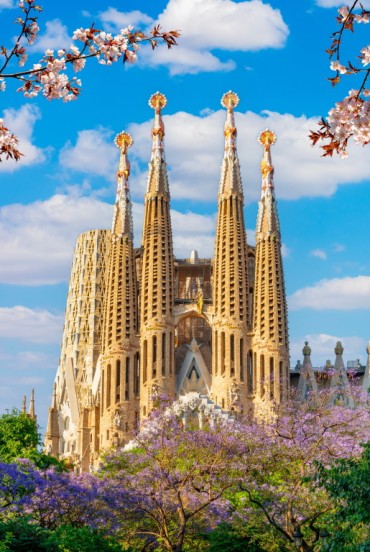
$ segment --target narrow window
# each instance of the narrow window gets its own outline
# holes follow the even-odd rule
[[[116,363],[116,403],[120,402],[120,392],[121,374],[121,369],[120,360],[117,360]]]
[[[145,340],[143,346],[143,382],[144,384],[147,380],[147,340]]]
[[[162,335],[162,375],[164,376],[166,373],[166,365],[165,367],[166,359],[166,335],[164,332]]]
[[[111,366],[112,365],[108,364],[107,369],[107,380],[106,399],[106,407],[108,408],[110,407],[111,399]]]
[[[129,400],[129,396],[130,396],[129,392],[130,380],[129,374],[130,370],[130,359],[128,356],[126,359],[125,379],[125,400]]]
[[[244,380],[244,341],[242,338],[240,341],[240,381],[243,382]]]

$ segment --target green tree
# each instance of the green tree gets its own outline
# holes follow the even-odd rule
[[[363,453],[359,459],[342,459],[329,469],[320,466],[320,483],[334,500],[335,510],[327,519],[329,536],[325,550],[346,552],[359,551],[363,552],[370,551],[370,512],[369,507],[370,485],[370,441],[364,447]]]
[[[38,431],[38,427],[36,421],[27,414],[14,408],[11,413],[7,413],[0,416],[0,461],[8,463],[13,462],[19,458],[29,458],[39,469],[45,469],[52,465],[61,470],[65,470],[65,464],[50,456],[38,451],[41,444],[41,436]]]

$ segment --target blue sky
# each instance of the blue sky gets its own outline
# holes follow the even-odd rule
[[[249,242],[253,239],[260,186],[258,133],[269,126],[279,137],[272,153],[275,167],[275,184],[281,223],[289,313],[292,365],[300,358],[304,339],[310,340],[313,364],[323,364],[327,358],[333,359],[335,341],[343,340],[345,360],[360,358],[364,363],[370,316],[370,262],[368,232],[370,161],[368,150],[350,146],[348,160],[322,158],[320,148],[311,148],[307,135],[318,119],[357,84],[349,80],[333,90],[327,80],[331,74],[325,50],[330,44],[330,33],[336,29],[336,10],[340,3],[333,0],[309,0],[233,1],[229,0],[81,1],[57,3],[50,0],[42,3],[44,10],[40,17],[40,39],[33,48],[32,61],[37,61],[45,48],[69,47],[74,29],[95,23],[98,28],[116,31],[130,23],[145,29],[159,20],[165,29],[181,29],[183,34],[176,49],[140,50],[137,65],[104,67],[92,60],[81,74],[83,89],[78,101],[67,104],[42,99],[28,100],[16,92],[16,83],[10,83],[2,97],[2,116],[19,138],[25,157],[16,165],[10,161],[1,164],[0,229],[0,412],[21,404],[22,396],[35,387],[40,424],[44,426],[53,381],[57,367],[68,281],[74,244],[79,233],[94,228],[110,228],[118,154],[112,140],[120,130],[130,131],[135,142],[129,153],[132,166],[130,181],[136,241],[140,241],[147,164],[150,154],[150,130],[153,112],[148,106],[149,95],[158,90],[166,94],[168,103],[163,115],[166,128],[166,150],[172,199],[172,220],[176,256],[187,256],[195,246],[201,256],[212,256],[216,215],[218,181],[222,156],[224,111],[219,104],[222,94],[232,88],[241,98],[235,116],[238,129],[238,148],[246,200],[245,214]],[[17,29],[12,23],[18,14],[10,0],[0,0],[2,43],[9,44]],[[364,26],[348,39],[348,56],[355,56],[367,41],[368,27]]]

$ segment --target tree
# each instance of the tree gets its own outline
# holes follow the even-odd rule
[[[20,458],[29,458],[38,468],[45,469],[52,465],[61,471],[65,470],[66,466],[64,461],[60,461],[52,456],[43,453],[38,450],[41,445],[41,436],[38,431],[37,422],[27,414],[14,409],[11,413],[4,414],[0,416],[0,462],[13,462]]]
[[[133,63],[137,60],[137,52],[142,42],[149,42],[154,50],[159,43],[165,43],[169,49],[177,44],[176,40],[179,35],[179,31],[164,32],[159,25],[155,26],[148,36],[140,30],[135,30],[131,27],[123,28],[120,33],[114,36],[94,27],[77,29],[73,35],[74,44],[70,46],[69,50],[59,49],[56,53],[52,50],[46,50],[40,61],[27,69],[26,65],[28,56],[27,47],[35,42],[39,28],[37,22],[38,16],[42,9],[34,0],[19,0],[18,4],[23,14],[15,20],[20,29],[13,45],[9,47],[1,46],[0,55],[3,59],[0,69],[0,91],[6,91],[6,81],[15,80],[22,85],[16,90],[23,93],[26,98],[33,98],[41,94],[49,100],[61,99],[65,102],[76,100],[81,91],[82,81],[76,77],[70,75],[71,70],[75,73],[82,71],[88,58],[95,58],[101,65],[110,65],[121,59]],[[0,163],[3,157],[19,160],[22,154],[18,149],[18,140],[4,124],[4,120],[0,119]],[[18,69],[14,68],[14,64],[18,64]],[[20,70],[19,66],[25,68]]]
[[[333,406],[331,398],[327,392],[321,392],[316,395],[311,394],[309,401],[302,402],[290,401],[276,407],[275,416],[264,424],[252,422],[250,426],[245,428],[244,439],[249,448],[248,454],[241,458],[239,509],[241,519],[255,526],[263,538],[263,522],[260,515],[274,530],[277,540],[294,543],[294,532],[298,529],[303,533],[302,552],[312,552],[319,544],[326,522],[326,514],[334,509],[333,499],[319,482],[317,461],[326,466],[333,465],[338,458],[348,459],[360,456],[362,449],[360,443],[370,439],[370,419],[367,402],[357,403],[356,408],[349,408],[345,406]]]
[[[173,408],[161,408],[153,412],[145,428],[136,436],[131,450],[122,451],[107,457],[102,473],[108,474],[113,488],[124,488],[133,501],[129,511],[124,512],[123,527],[124,534],[149,545],[155,544],[165,551],[182,552],[188,544],[191,550],[195,550],[195,544],[189,545],[200,533],[210,529],[224,519],[228,519],[230,512],[228,501],[221,499],[234,484],[239,455],[246,453],[244,446],[241,442],[237,424],[226,422],[218,422],[200,429],[189,420],[186,429]],[[195,413],[195,421],[199,420]]]
[[[370,516],[369,507],[370,485],[370,442],[364,444],[362,456],[355,459],[341,459],[328,469],[321,463],[319,472],[320,478],[320,483],[334,500],[335,506],[334,512],[329,516],[327,521],[329,533],[328,541],[328,550],[340,550],[344,552],[350,552],[355,548],[359,550],[370,550]]]
[[[361,65],[354,61],[343,62],[342,46],[344,37],[349,31],[354,32],[356,24],[369,23],[370,17],[370,12],[364,8],[359,0],[354,0],[350,7],[341,7],[338,11],[337,21],[340,30],[334,32],[331,37],[332,41],[331,45],[327,52],[331,61],[330,69],[335,72],[335,76],[329,80],[333,86],[337,85],[345,75],[358,75],[361,79],[358,88],[350,90],[347,97],[337,103],[329,112],[327,117],[321,119],[318,130],[312,131],[309,136],[313,145],[320,141],[329,141],[322,146],[325,156],[332,156],[335,151],[343,157],[347,157],[347,147],[350,137],[356,144],[367,145],[370,141],[370,89],[367,84],[370,72],[370,46],[365,46],[357,57],[361,61]]]

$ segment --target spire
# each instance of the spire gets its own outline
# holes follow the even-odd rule
[[[29,415],[31,419],[36,420],[35,409],[35,402],[34,393],[34,389],[32,389],[31,394],[30,404],[29,409]]]
[[[26,401],[26,395],[23,396],[22,407],[22,413],[26,414],[27,410]]]
[[[169,195],[169,190],[164,151],[164,141],[165,129],[161,112],[167,103],[166,97],[161,92],[157,92],[149,98],[149,106],[153,108],[155,112],[154,121],[152,131],[152,147],[151,160],[149,166],[149,172],[147,192],[149,194],[164,194]]]
[[[112,235],[117,236],[125,235],[131,240],[133,240],[133,232],[132,209],[129,192],[128,180],[130,172],[130,164],[127,155],[127,151],[133,142],[132,138],[127,132],[121,132],[115,139],[115,144],[120,150],[120,154],[119,167],[117,173],[117,187],[116,200],[114,210],[112,229]]]
[[[344,350],[341,342],[339,340],[336,345],[334,350],[336,357],[334,367],[334,372],[331,379],[330,387],[333,392],[333,403],[338,405],[353,406],[354,404],[351,392],[347,374],[344,364],[343,357],[343,352]]]
[[[308,341],[306,341],[302,351],[303,355],[303,362],[301,370],[300,375],[298,386],[298,392],[301,399],[305,399],[308,398],[310,392],[317,392],[317,384],[315,376],[310,357],[311,353],[311,349],[308,344]]]
[[[267,129],[259,135],[258,141],[263,147],[264,151],[260,166],[262,178],[261,201],[259,207],[257,222],[257,232],[263,232],[269,234],[274,234],[280,238],[280,233],[279,222],[277,213],[273,179],[274,171],[271,156],[271,146],[275,144],[276,140],[276,136],[271,130]]]
[[[57,409],[57,395],[56,388],[57,390],[56,382],[54,382],[53,389],[52,407],[53,409]]]
[[[365,392],[369,392],[370,384],[370,340],[366,349],[367,355],[367,361],[364,375],[362,385],[363,389]]]
[[[219,195],[221,196],[225,194],[238,194],[243,198],[243,192],[239,162],[236,149],[236,143],[237,131],[234,118],[234,109],[239,103],[239,98],[236,93],[229,91],[222,96],[221,105],[227,109],[227,114],[224,129],[225,142],[224,153],[224,157],[221,169],[221,175],[219,191]]]

